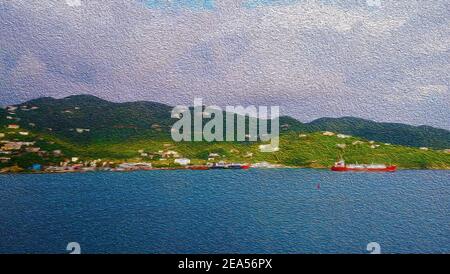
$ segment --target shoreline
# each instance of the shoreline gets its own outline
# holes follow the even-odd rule
[[[104,170],[100,169],[96,170],[80,170],[60,171],[56,172],[46,171],[33,171],[11,172],[6,172],[0,173],[0,175],[30,175],[53,174],[58,174],[91,173],[128,173],[141,172],[164,171],[190,171],[197,172],[213,170],[219,170],[236,171],[240,170],[244,171],[253,170],[272,170],[295,169],[317,170],[324,171],[328,171],[339,174],[346,173],[359,173],[364,174],[366,173],[371,174],[396,173],[394,172],[378,172],[356,171],[339,172],[333,171],[329,168],[306,167],[302,167],[282,166],[283,167],[263,168],[237,169],[214,169],[198,170],[187,168],[180,167],[166,168],[153,168],[147,169],[125,170]],[[427,169],[411,168],[398,168],[397,172],[398,171],[450,171],[450,168],[446,168],[435,169],[431,168]]]

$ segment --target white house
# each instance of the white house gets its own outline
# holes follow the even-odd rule
[[[334,132],[326,131],[321,134],[324,136],[333,136],[336,134]]]
[[[353,145],[357,145],[365,143],[364,142],[357,140],[359,141],[355,141],[351,144]]]
[[[6,157],[0,157],[0,162],[3,163],[9,162],[11,159],[12,158]]]
[[[247,152],[244,156],[244,157],[249,158],[253,157],[253,153],[249,152]]]
[[[271,145],[273,144],[269,144],[265,145],[260,145],[259,148],[261,152],[275,152],[279,151],[279,147],[275,147]]]
[[[7,110],[10,111],[14,111],[18,109],[18,107],[16,106],[7,106]]]
[[[76,132],[79,133],[89,132],[90,130],[90,129],[76,128]]]
[[[175,159],[174,162],[176,164],[178,164],[184,166],[189,165],[191,161],[189,160],[191,159],[183,158],[177,158],[179,159]]]
[[[343,139],[350,138],[353,136],[342,134],[338,134],[337,137]]]
[[[178,152],[169,150],[170,151],[166,151],[162,153],[162,157],[167,159],[168,158],[176,158],[180,157],[180,154]]]

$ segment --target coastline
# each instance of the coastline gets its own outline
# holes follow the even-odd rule
[[[204,170],[192,169],[188,167],[164,167],[160,168],[153,168],[143,169],[125,170],[101,169],[78,170],[52,171],[31,171],[27,170],[18,172],[0,172],[0,175],[27,175],[50,174],[62,174],[85,173],[126,173],[141,172],[164,171],[188,171],[199,172],[204,171],[215,170],[217,169],[206,169]],[[290,170],[295,169],[318,170],[325,171],[329,171],[335,173],[396,173],[394,172],[380,172],[362,171],[358,171],[336,172],[331,170],[331,168],[323,167],[319,168],[319,167],[290,166],[279,166],[281,167],[263,168],[258,168],[252,167],[248,169],[219,169],[222,170],[233,171],[240,170],[244,171],[249,170],[281,170],[286,169]],[[403,168],[399,167],[397,171],[450,171],[450,167],[446,168]]]

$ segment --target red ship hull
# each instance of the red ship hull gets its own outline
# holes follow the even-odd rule
[[[342,167],[334,166],[330,169],[333,171],[342,172],[394,172],[398,169],[397,168],[396,166],[388,166],[385,168],[356,168]]]

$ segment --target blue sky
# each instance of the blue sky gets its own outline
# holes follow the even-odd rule
[[[280,105],[281,113],[306,121],[325,116],[355,116],[379,121],[400,122],[417,125],[424,124],[450,129],[450,4],[447,0],[397,1],[380,0],[381,5],[368,4],[367,0],[272,0],[182,0],[169,0],[163,5],[147,0],[121,0],[115,1],[85,0],[0,0],[0,106],[43,96],[63,97],[75,94],[90,94],[114,101],[149,100],[172,104],[192,104],[194,97],[202,97],[207,104],[228,105]]]

